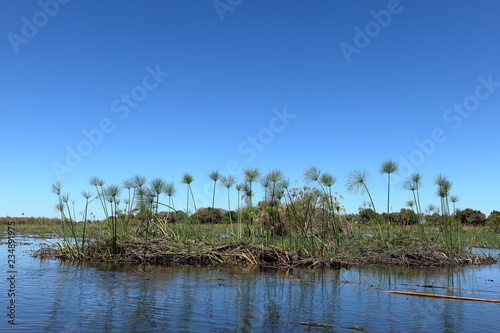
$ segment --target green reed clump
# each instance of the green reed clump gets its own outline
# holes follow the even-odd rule
[[[422,176],[418,173],[413,173],[410,177],[403,182],[403,189],[407,190],[412,191],[413,198],[413,202],[416,208],[417,218],[418,216],[418,222],[421,228],[421,237],[427,239],[425,228],[425,222],[421,207],[419,192],[419,190],[422,186]]]
[[[62,187],[61,182],[57,182],[53,184],[51,189],[53,193],[57,195],[58,199],[58,203],[56,204],[56,208],[59,212],[61,216],[61,226],[63,234],[63,238],[62,240],[64,244],[70,244],[70,241],[66,234],[66,227],[70,232],[72,237],[75,244],[77,251],[78,249],[78,241],[74,224],[71,215],[71,211],[69,205],[69,194],[62,194]],[[65,214],[65,210],[66,208],[69,216],[69,220]]]
[[[439,173],[435,178],[435,183],[438,187],[436,194],[440,198],[441,212],[441,219],[440,228],[444,242],[450,249],[457,248],[461,248],[461,244],[460,235],[461,237],[460,228],[461,224],[456,218],[455,214],[451,215],[449,205],[450,191],[452,187],[452,182],[445,176]]]
[[[341,235],[340,228],[336,219],[336,211],[338,211],[338,205],[335,204],[332,192],[332,187],[336,181],[335,177],[328,173],[322,173],[317,167],[313,166],[304,171],[304,178],[306,182],[316,182],[320,187],[323,193],[321,200],[326,203],[326,208],[331,221],[332,230],[338,246],[340,246]],[[324,230],[322,236],[325,237],[327,228],[323,228]]]

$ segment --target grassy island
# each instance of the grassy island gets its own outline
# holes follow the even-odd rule
[[[158,178],[148,182],[144,176],[135,176],[124,181],[123,186],[107,185],[99,177],[92,177],[89,182],[95,189],[95,194],[85,190],[81,194],[85,200],[80,222],[76,221],[74,202],[68,194],[62,194],[62,184],[56,182],[51,189],[58,199],[56,207],[60,214],[59,219],[14,218],[19,234],[48,234],[58,237],[54,247],[40,250],[39,255],[56,257],[66,260],[149,263],[168,265],[252,265],[286,267],[350,267],[356,265],[440,266],[486,264],[495,262],[494,258],[472,254],[471,247],[500,248],[500,213],[495,211],[487,218],[480,212],[471,209],[457,210],[454,206],[459,198],[450,194],[451,182],[441,174],[435,178],[440,207],[432,206],[424,211],[420,204],[419,190],[422,176],[414,174],[403,183],[403,189],[411,191],[414,199],[407,203],[409,208],[396,213],[390,211],[391,174],[397,171],[397,165],[390,161],[385,161],[379,173],[387,175],[387,212],[378,214],[367,184],[368,173],[357,168],[347,176],[346,187],[349,192],[367,194],[370,199],[369,207],[360,208],[358,214],[347,214],[340,201],[343,197],[331,191],[337,179],[313,166],[306,170],[303,177],[308,186],[292,187],[281,171],[274,170],[262,177],[257,169],[244,170],[244,183],[236,184],[234,176],[222,176],[216,170],[208,175],[213,182],[212,207],[197,208],[191,185],[195,179],[189,174],[185,174],[180,182],[187,187],[186,211],[175,210],[175,185]],[[217,184],[223,187],[228,199],[227,209],[214,208]],[[90,203],[100,206],[105,217],[102,221],[90,218],[89,207]],[[238,199],[235,210],[231,210],[230,193],[232,187],[237,191]],[[255,204],[254,191],[260,184],[265,196]],[[1,218],[1,225],[5,225],[14,219]],[[191,206],[195,213],[189,214]]]

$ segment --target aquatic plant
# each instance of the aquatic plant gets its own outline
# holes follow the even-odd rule
[[[61,225],[64,235],[64,207],[61,196],[62,186],[60,181],[59,181],[51,185],[51,190],[58,198],[58,202],[55,207],[58,212],[59,210],[59,212],[61,216]]]
[[[451,182],[445,175],[439,174],[435,177],[434,181],[438,188],[436,194],[440,198],[441,214],[443,222],[439,224],[446,244],[451,248],[455,247],[454,246],[454,242],[452,230],[452,222],[450,217],[449,204],[449,197],[452,186]]]
[[[404,181],[402,185],[403,189],[407,190],[412,191],[413,199],[414,204],[416,208],[416,211],[419,223],[421,227],[422,236],[425,238],[426,237],[425,230],[425,222],[421,208],[419,190],[422,186],[422,176],[418,173],[412,173],[409,178]]]
[[[229,223],[232,224],[231,210],[230,199],[230,189],[235,183],[235,177],[231,175],[227,176],[222,176],[221,179],[221,184],[225,187],[227,188],[228,198],[228,209],[229,219]]]
[[[194,207],[194,211],[196,212],[196,205],[193,192],[192,191],[191,184],[194,180],[193,176],[188,173],[185,173],[182,178],[181,183],[186,184],[187,186],[187,198],[186,213],[189,214],[189,195],[191,194]]]
[[[251,236],[253,241],[255,240],[255,230],[253,222],[253,201],[252,203],[253,195],[252,184],[256,181],[260,175],[260,171],[256,168],[249,168],[244,170],[244,174],[246,183],[243,190],[245,193],[247,201],[247,209],[250,217],[247,223],[247,229]]]
[[[117,227],[118,211],[117,207],[119,202],[118,197],[120,193],[120,187],[114,185],[110,185],[104,189],[103,194],[106,199],[110,204],[111,220],[112,241],[113,247],[113,253],[116,253],[117,247]]]
[[[240,238],[242,235],[242,210],[240,205],[241,199],[240,193],[244,190],[244,185],[242,184],[238,184],[234,187],[237,191],[237,195],[238,201],[237,201],[238,221],[238,225],[239,227],[238,234]]]
[[[123,188],[127,189],[128,195],[128,200],[127,198],[125,202],[126,204],[126,212],[124,212],[128,215],[131,214],[132,209],[135,196],[135,189],[136,187],[133,179],[129,178],[130,179],[125,179],[123,182]],[[132,194],[131,190],[134,189],[133,193]]]
[[[451,195],[450,198],[450,202],[452,202],[453,206],[453,215],[456,215],[457,210],[456,209],[456,203],[460,201],[460,198],[456,195]]]
[[[390,188],[391,180],[391,174],[392,174],[398,171],[398,166],[394,161],[390,160],[385,160],[381,165],[381,167],[379,171],[381,174],[387,174],[388,185],[387,192],[387,208],[386,212],[387,216],[387,229],[389,236],[391,231],[390,224],[391,224],[390,217],[390,192],[391,186]]]
[[[219,172],[220,171],[212,171],[209,175],[209,177],[214,183],[212,199],[212,209],[216,208],[215,207],[215,203],[216,187],[217,182],[220,178],[221,176]]]
[[[260,175],[260,171],[256,168],[250,168],[244,170],[245,180],[248,186],[248,187],[245,191],[247,196],[248,204],[248,205],[251,209],[253,207],[252,198],[253,194],[252,187],[253,182],[257,181],[257,180]]]
[[[408,206],[412,211],[413,209],[413,208],[415,205],[415,201],[413,200],[410,200],[406,201],[406,206]]]
[[[414,191],[416,195],[415,201],[418,209],[418,210],[417,214],[422,215],[422,211],[421,206],[419,191],[423,184],[422,183],[422,175],[419,173],[413,173],[410,177],[411,180],[413,184]]]
[[[368,187],[367,183],[368,173],[363,169],[355,169],[347,175],[346,183],[347,191],[355,194],[362,193],[366,193],[370,200],[371,205],[371,209],[374,211],[375,221],[378,225],[378,236],[386,241],[388,245],[388,239],[382,232],[379,215],[378,214],[371,194]],[[372,216],[369,217],[372,218]]]
[[[270,184],[270,181],[268,177],[261,177],[260,180],[261,185],[264,190],[264,208],[265,210],[267,205],[268,199],[268,192]]]
[[[84,250],[86,233],[87,219],[89,202],[90,203],[94,200],[89,200],[92,196],[92,194],[88,191],[82,191],[81,194],[85,199],[85,206],[82,217],[83,228],[82,241],[81,245],[82,253]]]
[[[415,174],[403,182],[403,189],[412,191],[413,199],[407,202],[407,206],[418,211],[404,209],[390,214],[391,186],[394,167],[379,169],[388,176],[387,199],[389,213],[377,214],[368,183],[368,173],[362,169],[356,169],[350,172],[346,179],[347,190],[352,193],[367,193],[370,206],[354,216],[347,216],[339,200],[344,198],[335,191],[336,177],[313,166],[303,172],[304,181],[314,186],[296,186],[290,189],[290,182],[279,169],[270,170],[262,178],[258,169],[245,169],[244,182],[235,186],[238,197],[236,214],[231,211],[231,189],[236,183],[234,175],[221,175],[215,171],[208,175],[214,182],[214,188],[219,185],[227,188],[228,212],[214,207],[216,190],[213,190],[212,207],[197,209],[192,186],[194,179],[191,174],[185,173],[181,181],[187,188],[186,213],[193,204],[195,210],[191,217],[174,209],[175,183],[167,183],[161,178],[155,178],[146,184],[146,178],[137,175],[124,181],[121,187],[113,185],[103,187],[104,181],[94,176],[90,181],[97,193],[95,197],[88,191],[81,192],[86,201],[83,212],[83,225],[75,222],[75,201],[67,194],[62,194],[61,183],[52,185],[52,191],[57,195],[63,233],[65,249],[74,248],[73,256],[89,252],[89,239],[93,238],[108,246],[108,254],[114,256],[123,249],[122,242],[139,240],[153,244],[154,237],[163,237],[164,245],[173,241],[186,243],[189,249],[194,242],[212,242],[213,235],[219,233],[229,238],[223,242],[231,242],[231,237],[249,237],[246,242],[265,247],[293,249],[298,252],[312,255],[343,252],[355,240],[362,240],[365,233],[373,234],[373,230],[360,232],[355,223],[366,224],[367,228],[378,228],[378,237],[371,237],[364,242],[377,244],[393,250],[400,245],[398,241],[410,225],[418,223],[422,230],[425,220],[420,208],[418,189],[422,186],[420,174]],[[459,198],[450,195],[451,182],[439,174],[435,181],[438,188],[437,194],[441,200],[440,210],[431,206],[426,217],[430,236],[434,239],[438,236],[449,249],[457,249],[462,243],[458,220],[450,215],[450,200],[454,205]],[[97,200],[104,203],[103,209],[105,220],[86,225],[90,202]],[[255,182],[260,182],[264,190],[257,205],[253,205]],[[380,226],[387,217],[388,232],[382,232]],[[201,226],[208,221],[214,227],[208,232]],[[168,206],[168,212],[159,212],[159,205]],[[161,193],[168,196],[168,204],[162,203]],[[201,223],[187,223],[190,219]],[[389,225],[398,226],[391,231]],[[241,205],[242,200],[246,200],[246,206]],[[124,192],[124,201],[119,197]],[[368,222],[376,222],[375,227]],[[92,244],[91,251],[95,250]]]
[[[164,188],[164,192],[168,197],[169,198],[168,205],[169,213],[172,209],[175,210],[175,206],[174,202],[173,197],[175,194],[176,190],[175,186],[173,182],[168,182],[170,183],[166,183]]]
[[[346,181],[346,185],[347,191],[354,194],[363,193],[367,193],[369,197],[372,209],[377,212],[375,205],[367,184],[368,173],[363,169],[353,169],[347,176]]]
[[[102,189],[104,185],[104,180],[94,176],[89,179],[89,184],[95,187],[97,195],[100,201],[104,213],[106,218],[108,217],[108,213],[106,204],[105,203],[104,198],[102,194]]]
[[[322,173],[319,168],[315,166],[312,166],[304,171],[303,177],[306,182],[315,182],[320,185],[326,205],[329,217],[331,221],[332,230],[338,246],[340,246],[340,228],[336,220],[336,206],[333,201],[333,197],[331,188],[336,183],[336,178],[332,175],[328,173]],[[325,236],[326,228],[324,228],[323,236]]]
[[[158,207],[160,195],[164,192],[166,184],[164,180],[161,178],[156,178],[152,180],[151,179],[150,185],[153,195],[154,193],[155,205],[155,214],[158,214]]]

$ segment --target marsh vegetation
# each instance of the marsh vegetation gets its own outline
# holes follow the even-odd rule
[[[359,264],[424,265],[436,266],[481,263],[490,261],[473,255],[466,249],[475,246],[500,247],[499,227],[500,213],[495,211],[488,217],[473,209],[455,210],[454,204],[460,199],[450,194],[452,183],[443,175],[436,176],[434,180],[439,207],[431,205],[424,210],[421,206],[420,190],[423,176],[415,173],[401,184],[402,188],[412,192],[413,199],[408,202],[408,206],[395,213],[390,213],[391,175],[397,171],[397,165],[391,161],[384,161],[379,173],[387,175],[387,211],[381,214],[377,212],[368,182],[369,173],[362,169],[354,169],[347,177],[345,185],[349,193],[366,193],[371,201],[356,214],[346,214],[341,202],[342,196],[333,191],[338,180],[331,174],[312,166],[303,172],[304,186],[292,186],[281,170],[272,170],[263,175],[258,169],[247,169],[242,176],[243,182],[237,184],[236,177],[213,171],[207,177],[213,181],[212,207],[197,208],[191,184],[196,180],[191,174],[185,173],[179,182],[187,187],[186,212],[175,208],[175,183],[158,178],[148,181],[146,177],[137,175],[123,181],[121,185],[108,184],[102,179],[93,176],[88,183],[94,187],[94,192],[86,191],[80,192],[84,202],[80,221],[76,221],[75,200],[68,194],[63,193],[62,183],[55,183],[52,187],[60,217],[55,224],[46,223],[59,238],[57,251],[49,253],[67,259],[110,261],[204,264],[295,265],[340,267]],[[215,200],[218,187],[227,192],[227,209],[215,208]],[[89,219],[89,205],[102,207],[103,220]],[[231,210],[231,191],[237,191],[236,211]],[[255,187],[261,185],[263,198],[255,198]]]

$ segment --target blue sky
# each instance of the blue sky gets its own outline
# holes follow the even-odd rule
[[[438,174],[445,174],[453,183],[452,193],[461,197],[457,207],[478,209],[487,214],[500,209],[498,172],[500,89],[499,2],[493,0],[444,2],[424,1],[236,1],[103,1],[57,0],[23,1],[0,1],[0,76],[0,109],[2,115],[0,181],[0,216],[57,216],[54,206],[57,200],[49,188],[58,179],[81,212],[83,201],[79,191],[92,189],[87,180],[94,175],[103,178],[107,184],[121,184],[123,180],[136,174],[177,183],[176,208],[185,208],[185,187],[179,182],[185,171],[193,175],[198,207],[211,205],[212,182],[207,175],[214,170],[234,175],[242,182],[242,168],[259,168],[263,174],[280,168],[293,183],[303,186],[302,171],[314,165],[338,178],[333,189],[345,198],[341,201],[348,212],[355,212],[368,197],[346,193],[345,178],[353,168],[365,168],[370,174],[369,182],[379,211],[385,210],[387,179],[378,173],[382,162],[391,159],[399,163],[402,171],[393,177],[392,210],[399,211],[412,196],[401,189],[401,181],[413,171],[423,174],[422,205],[439,204],[433,179]],[[216,206],[227,208],[226,189],[218,188]],[[233,208],[237,199],[235,191],[231,197]],[[90,209],[100,215],[98,205]]]

